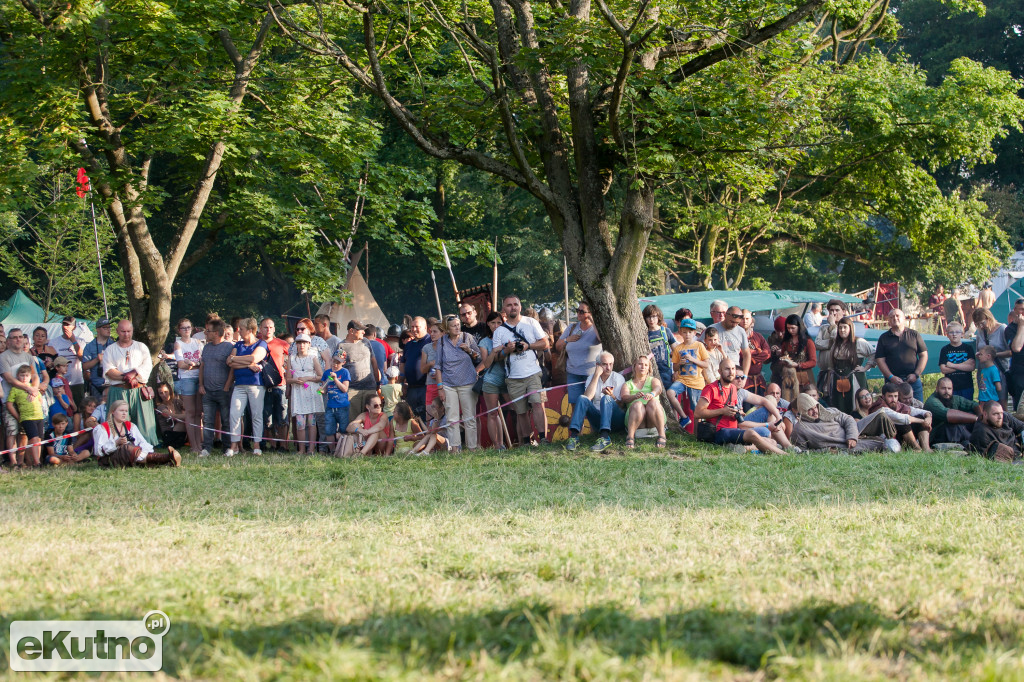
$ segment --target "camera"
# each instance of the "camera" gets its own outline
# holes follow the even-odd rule
[[[515,341],[515,351],[518,353],[524,353],[527,349],[527,344],[522,341]]]

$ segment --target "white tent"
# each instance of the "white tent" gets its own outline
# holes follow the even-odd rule
[[[365,280],[357,267],[352,267],[346,286],[350,299],[344,302],[334,302],[324,303],[317,311],[317,315],[326,314],[336,326],[338,335],[343,336],[350,320],[357,320],[365,324],[373,324],[381,330],[381,337],[386,332],[389,322],[372,295]]]

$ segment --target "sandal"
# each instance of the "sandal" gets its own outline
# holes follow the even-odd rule
[[[635,443],[634,438],[627,438],[625,442],[625,447],[628,449],[634,449],[635,445]]]
[[[665,437],[659,437],[656,442],[656,447],[660,449],[664,449],[666,447],[667,441]]]

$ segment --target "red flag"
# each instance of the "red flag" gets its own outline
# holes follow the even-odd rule
[[[84,198],[87,192],[91,190],[90,182],[88,177],[84,168],[79,168],[76,179],[76,192],[79,198]]]

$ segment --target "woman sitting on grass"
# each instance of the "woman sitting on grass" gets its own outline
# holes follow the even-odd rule
[[[634,363],[632,376],[623,386],[620,393],[620,400],[626,405],[627,425],[627,438],[624,445],[628,448],[633,448],[635,444],[635,433],[638,427],[656,428],[659,434],[656,444],[657,448],[664,448],[666,444],[665,429],[666,417],[660,402],[659,397],[664,390],[661,380],[652,374],[650,356],[640,356]]]
[[[146,441],[138,427],[129,421],[129,408],[126,400],[115,400],[110,407],[108,420],[93,429],[93,438],[100,467],[116,467],[120,468],[153,466],[160,465],[180,466],[182,456],[172,447],[168,447],[168,453],[156,453],[152,444]]]
[[[366,411],[360,414],[350,422],[346,430],[349,435],[342,439],[339,453],[339,457],[350,457],[357,453],[365,456],[370,454],[387,455],[391,453],[394,444],[391,440],[391,430],[389,421],[383,411],[381,396],[374,395],[366,401]]]
[[[158,429],[162,440],[165,445],[176,448],[184,447],[187,440],[187,416],[183,400],[174,394],[174,389],[166,382],[159,382],[156,388],[156,399],[154,408],[158,419]]]

